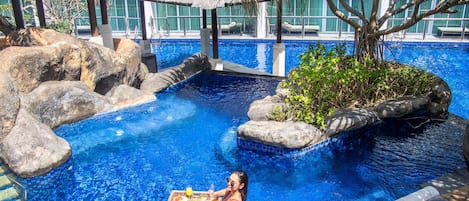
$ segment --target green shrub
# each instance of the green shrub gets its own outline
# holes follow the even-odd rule
[[[345,56],[345,45],[338,45],[328,51],[324,45],[317,43],[317,46],[310,46],[308,50],[300,56],[300,63],[298,67],[289,72],[288,79],[283,82],[283,87],[289,88],[290,94],[285,100],[288,105],[287,113],[287,117],[282,116],[278,111],[271,113],[271,119],[291,119],[298,120],[313,124],[321,128],[325,128],[325,118],[333,113],[336,109],[366,107],[370,107],[384,100],[405,95],[416,95],[428,93],[431,89],[431,84],[434,78],[429,74],[416,68],[404,67],[396,63],[379,63],[371,59],[367,59],[363,62],[359,62],[353,57]]]
[[[72,24],[69,21],[64,20],[60,21],[48,24],[47,28],[52,29],[58,32],[65,33],[71,33]]]

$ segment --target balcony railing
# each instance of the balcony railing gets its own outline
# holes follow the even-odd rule
[[[400,37],[404,38],[412,34],[412,38],[425,40],[428,35],[440,36],[441,34],[437,27],[450,27],[454,30],[461,29],[450,34],[460,36],[461,40],[465,39],[466,32],[466,25],[469,18],[426,18],[407,29],[399,32]],[[169,36],[173,33],[182,33],[184,37],[189,33],[198,33],[202,25],[202,20],[200,16],[170,16],[166,17],[155,17],[150,19],[150,28],[152,35]],[[319,29],[316,34],[326,33],[330,35],[336,35],[339,39],[345,34],[353,34],[355,29],[335,16],[284,16],[281,21],[303,27],[310,25],[318,25]],[[256,36],[257,24],[257,17],[235,16],[219,16],[217,19],[219,35],[235,34]],[[127,37],[131,35],[131,30],[134,30],[134,36],[141,35],[140,18],[133,18],[110,16],[110,22],[115,32],[124,32]],[[266,16],[266,35],[276,34],[276,16]],[[89,22],[88,18],[84,17],[75,19],[76,31],[76,35],[82,29],[89,27]],[[391,26],[405,22],[408,18],[390,18],[386,25]],[[226,25],[232,22],[237,22],[236,26],[232,29],[226,29]],[[307,36],[306,30],[302,29],[299,33],[301,37]],[[207,20],[208,25],[211,25],[211,20]]]

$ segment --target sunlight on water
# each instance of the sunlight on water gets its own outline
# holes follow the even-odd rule
[[[174,123],[191,117],[195,114],[196,106],[188,100],[184,100],[173,97],[168,101],[162,102],[157,100],[137,107],[146,107],[146,109],[142,109],[141,113],[126,115],[118,115],[112,120],[105,122],[111,126],[101,130],[95,130],[85,135],[81,133],[71,134],[66,136],[67,141],[72,145],[72,149],[76,155],[100,145],[105,145],[111,143],[115,143],[122,140],[128,140],[128,138],[135,138],[140,136],[138,135],[151,131],[155,132]],[[58,129],[59,131],[63,129],[70,129],[67,127],[74,127],[65,125]],[[93,124],[93,118],[84,121]],[[81,132],[87,132],[85,127]],[[140,117],[135,117],[135,115],[143,115]],[[157,110],[153,109],[156,107],[160,108]],[[113,115],[111,114],[102,114],[105,115]]]

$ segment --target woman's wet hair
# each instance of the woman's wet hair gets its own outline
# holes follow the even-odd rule
[[[244,183],[244,188],[240,189],[240,190],[242,201],[245,201],[247,197],[248,185],[248,176],[244,171],[240,170],[237,170],[232,173],[235,174],[240,178],[240,184],[243,183]]]

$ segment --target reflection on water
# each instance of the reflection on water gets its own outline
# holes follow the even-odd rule
[[[257,50],[256,57],[258,62],[258,66],[254,69],[264,72],[267,72],[268,70],[267,64],[266,49],[266,44],[264,43],[261,43],[257,44]]]

